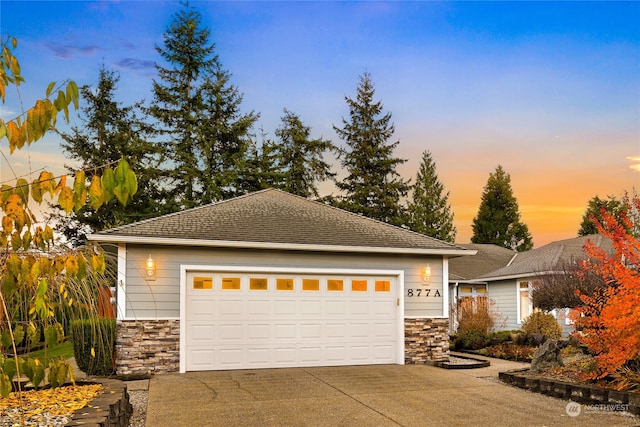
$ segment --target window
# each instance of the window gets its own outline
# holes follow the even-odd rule
[[[268,282],[267,278],[256,278],[252,277],[251,279],[250,277],[250,290],[267,290],[268,288]]]
[[[331,280],[327,280],[327,290],[330,291],[343,291],[343,280],[337,280],[329,279]]]
[[[519,283],[519,296],[518,294],[519,302],[519,306],[518,321],[521,322],[532,313],[532,309],[531,294],[531,290],[532,282],[526,281]]]
[[[390,281],[386,280],[376,280],[375,283],[375,291],[378,292],[390,292]]]
[[[319,289],[319,280],[317,279],[303,279],[302,282],[302,287],[303,291],[318,291]]]
[[[193,289],[212,289],[213,285],[213,279],[210,277],[194,277],[193,282]]]
[[[366,292],[367,290],[367,280],[353,280],[351,281],[352,285],[352,291]]]
[[[240,288],[240,278],[236,277],[229,278],[223,277],[222,280],[222,289],[225,290],[239,290]]]
[[[277,278],[276,281],[276,289],[280,291],[285,290],[294,290],[294,282],[292,278]]]

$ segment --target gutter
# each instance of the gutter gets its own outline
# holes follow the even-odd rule
[[[478,250],[458,249],[434,249],[412,248],[384,247],[349,246],[296,244],[290,243],[252,242],[187,239],[163,238],[139,236],[115,236],[99,234],[88,234],[87,239],[91,241],[109,243],[125,243],[147,245],[187,246],[252,249],[267,249],[305,251],[332,252],[373,253],[428,255],[454,255],[459,256],[476,255]]]

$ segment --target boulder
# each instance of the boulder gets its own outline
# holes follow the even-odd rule
[[[547,340],[535,351],[531,366],[531,370],[534,372],[539,372],[554,367],[563,366],[562,357],[560,353],[561,349],[558,344],[558,340]]]

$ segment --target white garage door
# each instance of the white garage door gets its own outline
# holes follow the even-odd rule
[[[300,275],[227,272],[186,271],[185,341],[186,371],[259,368],[401,363],[398,356],[399,328],[398,284],[395,276],[329,275]]]

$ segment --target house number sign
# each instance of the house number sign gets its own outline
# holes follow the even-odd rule
[[[410,298],[436,298],[441,297],[441,293],[438,289],[420,288],[407,288],[406,291],[406,296]]]

